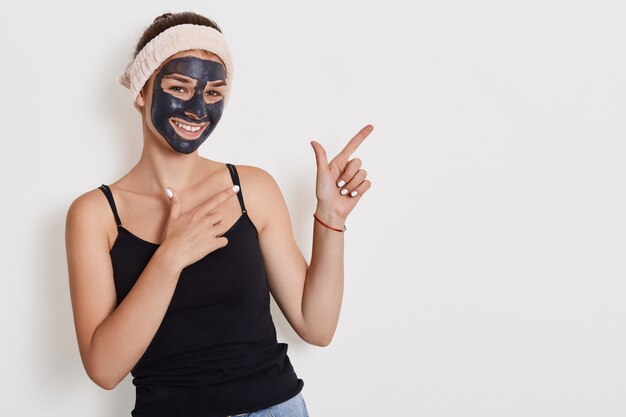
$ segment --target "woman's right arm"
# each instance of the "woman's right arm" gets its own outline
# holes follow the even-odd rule
[[[109,206],[100,190],[93,190],[77,198],[68,209],[66,221],[66,248],[71,298],[75,325],[81,358],[88,376],[99,386],[106,389],[113,389],[122,381],[142,356],[159,328],[172,298],[182,269],[196,260],[227,244],[226,237],[215,237],[225,232],[227,228],[220,224],[222,216],[217,212],[206,216],[207,210],[213,210],[235,192],[231,188],[218,194],[206,204],[180,218],[180,204],[173,204],[164,235],[164,239],[130,291],[118,306],[117,301],[105,222],[112,219]]]

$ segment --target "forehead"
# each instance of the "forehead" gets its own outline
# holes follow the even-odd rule
[[[201,58],[194,56],[183,56],[181,57],[171,58],[164,63],[158,74],[162,76],[173,74],[179,74],[200,80],[212,80],[225,79],[225,74],[223,66],[219,62],[214,60]]]

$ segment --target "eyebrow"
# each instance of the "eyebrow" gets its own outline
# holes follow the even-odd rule
[[[194,83],[195,79],[189,78],[184,78],[184,77],[173,74],[168,74],[170,75],[166,75],[162,78],[167,79],[173,79],[183,83]],[[213,87],[223,86],[228,84],[223,80],[217,80],[215,81],[209,81],[208,84]]]
[[[193,81],[193,80],[189,78],[185,78],[181,76],[175,75],[166,75],[162,78],[173,79],[183,83],[192,83]]]
[[[214,87],[222,86],[228,84],[223,80],[215,80],[217,81],[209,82],[208,84]]]

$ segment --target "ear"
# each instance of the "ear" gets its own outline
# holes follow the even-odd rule
[[[139,93],[134,102],[134,105],[135,109],[141,113],[142,113],[145,105],[145,100],[143,94],[143,88]]]
[[[145,103],[144,97],[143,94],[143,90],[144,89],[140,90],[139,94],[136,98],[135,101],[135,105],[138,107],[144,107]]]

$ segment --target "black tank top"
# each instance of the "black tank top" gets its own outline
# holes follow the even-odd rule
[[[166,313],[153,339],[131,372],[136,390],[135,406],[130,415],[136,417],[222,417],[266,408],[290,399],[302,390],[304,382],[298,378],[287,355],[288,344],[277,342],[275,327],[270,312],[270,295],[266,272],[259,245],[257,230],[247,214],[241,188],[237,195],[243,213],[224,236],[228,238],[228,244],[183,269]],[[123,227],[109,187],[104,184],[100,187],[110,204],[118,227],[118,235],[110,251],[118,305],[129,292],[159,246],[138,237]],[[235,165],[226,162],[234,184],[240,185]]]

